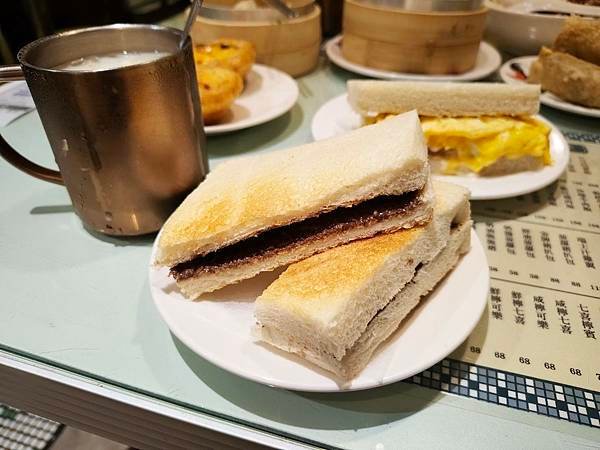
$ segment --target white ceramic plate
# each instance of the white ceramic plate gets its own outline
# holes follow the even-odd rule
[[[428,81],[465,81],[476,80],[484,78],[491,74],[501,66],[501,56],[495,48],[486,42],[481,42],[475,66],[474,68],[464,73],[455,75],[428,75],[396,72],[371,68],[348,61],[343,55],[341,48],[342,35],[338,35],[327,42],[325,46],[326,52],[330,60],[339,66],[349,71],[366,76],[375,78],[386,79]]]
[[[540,97],[540,102],[545,105],[550,107],[568,112],[591,117],[600,117],[600,109],[587,107],[571,103],[564,100],[551,93],[546,91]],[[500,70],[500,76],[505,83],[512,84],[522,84],[527,82],[516,77],[516,71],[511,68],[511,64],[516,63],[521,67],[526,76],[529,74],[530,66],[538,56],[525,56],[512,59],[503,64]]]
[[[455,268],[421,304],[375,356],[363,372],[348,385],[342,386],[323,371],[297,357],[256,342],[251,333],[253,322],[253,301],[280,273],[267,273],[208,295],[202,301],[192,302],[182,296],[165,268],[150,267],[149,274],[152,296],[160,314],[174,335],[193,351],[217,366],[242,377],[275,387],[304,391],[331,392],[372,388],[405,379],[430,367],[448,355],[468,337],[478,322],[486,306],[489,283],[488,265],[484,251],[476,233],[471,231],[472,247]],[[156,250],[155,242],[152,260]]]
[[[553,164],[540,170],[521,172],[504,176],[490,177],[481,177],[474,175],[456,176],[434,175],[436,178],[462,185],[471,191],[471,200],[488,200],[513,197],[538,190],[558,179],[567,167],[569,159],[569,146],[563,135],[557,127],[540,116],[535,116],[553,128],[550,135],[550,150]],[[313,118],[311,128],[313,139],[320,140],[336,136],[360,127],[361,121],[360,115],[353,110],[348,102],[346,94],[342,94],[324,104],[317,112]]]
[[[297,100],[299,91],[296,81],[289,75],[274,68],[258,64],[254,64],[251,70],[247,75],[244,90],[234,103],[228,116],[222,124],[205,126],[205,131],[207,135],[221,134],[251,127],[270,121],[282,115],[292,108]]]

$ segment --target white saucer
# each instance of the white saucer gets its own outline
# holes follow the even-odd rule
[[[540,97],[540,102],[545,105],[553,108],[572,113],[592,117],[600,117],[600,108],[591,108],[571,103],[564,100],[551,93],[546,91]],[[500,76],[505,83],[512,84],[521,84],[526,83],[526,81],[515,77],[516,71],[511,68],[511,64],[515,63],[520,65],[525,75],[529,75],[530,65],[536,60],[537,56],[524,56],[512,59],[503,64],[500,70]]]
[[[481,244],[475,232],[471,231],[471,250],[461,259],[456,267],[420,305],[370,362],[363,372],[348,385],[341,386],[325,372],[295,356],[255,342],[251,332],[254,321],[254,300],[280,273],[266,273],[236,285],[227,287],[206,296],[204,300],[193,302],[183,297],[168,274],[168,269],[150,267],[149,276],[151,291],[156,307],[173,334],[194,352],[217,366],[245,378],[271,386],[301,391],[332,392],[373,388],[405,379],[430,367],[448,355],[466,339],[478,323],[487,303],[489,284],[488,264]],[[158,238],[154,245],[152,261],[155,253]]]
[[[396,72],[371,68],[358,64],[349,61],[343,56],[341,48],[342,35],[338,35],[327,42],[325,46],[326,52],[330,60],[339,66],[349,71],[369,77],[384,79],[423,81],[468,81],[481,79],[487,77],[500,67],[501,63],[501,57],[498,51],[491,45],[485,42],[481,42],[475,66],[474,68],[462,74],[450,75],[430,75]]]
[[[521,172],[504,176],[490,177],[482,177],[474,175],[456,176],[434,175],[436,178],[464,186],[470,190],[472,200],[488,200],[513,197],[538,190],[548,185],[560,177],[568,165],[569,157],[569,145],[560,130],[550,122],[539,116],[535,117],[543,121],[551,127],[550,142],[550,150],[553,164],[540,170]],[[325,139],[339,135],[360,127],[361,123],[360,115],[353,110],[348,102],[346,94],[343,94],[323,104],[313,118],[311,126],[312,135],[315,140]]]
[[[297,100],[299,92],[296,81],[289,75],[275,68],[258,64],[254,64],[251,70],[246,76],[245,87],[241,95],[236,100],[231,108],[231,112],[224,122],[220,124],[205,126],[206,135],[212,135],[226,133],[251,127],[270,121],[282,115],[292,108]]]

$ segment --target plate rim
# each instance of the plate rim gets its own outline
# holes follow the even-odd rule
[[[447,347],[436,356],[398,376],[390,376],[376,382],[373,381],[354,386],[354,380],[348,385],[326,388],[315,386],[310,387],[273,379],[262,376],[252,376],[246,372],[238,370],[234,363],[224,364],[211,356],[207,356],[197,349],[196,343],[179,327],[176,321],[170,321],[169,308],[165,308],[154,290],[161,289],[152,283],[153,271],[157,269],[153,264],[156,255],[157,247],[161,233],[158,234],[152,248],[152,253],[148,270],[149,282],[153,302],[163,321],[172,333],[197,356],[226,371],[242,378],[258,383],[272,387],[300,392],[314,392],[329,393],[359,391],[376,388],[406,379],[428,368],[442,360],[459,347],[473,331],[483,316],[488,303],[488,295],[490,283],[489,268],[486,254],[482,243],[473,227],[470,229],[471,245],[468,253],[461,255],[457,263],[441,282],[445,281],[451,276],[467,255],[473,252],[475,257],[480,258],[485,262],[474,283],[477,292],[472,292],[472,297],[480,296],[478,307],[470,321],[449,347]],[[401,327],[399,326],[394,333]]]
[[[534,192],[547,186],[559,179],[568,166],[569,160],[569,144],[561,130],[549,120],[538,114],[533,116],[546,124],[551,128],[550,138],[554,137],[558,140],[560,144],[556,150],[558,154],[563,155],[552,168],[557,171],[556,175],[547,178],[531,184],[526,187],[508,190],[501,193],[494,194],[476,193],[471,192],[471,200],[494,200],[510,198]],[[344,101],[349,105],[347,98],[347,93],[343,93],[324,102],[314,114],[311,123],[311,134],[314,141],[318,140],[327,139],[324,137],[317,139],[318,133],[315,133],[317,122],[322,123],[316,120],[321,110],[334,103]],[[463,185],[458,181],[456,176],[448,175],[432,175],[436,178],[440,180]],[[510,174],[496,178],[510,177],[514,174]],[[507,183],[507,187],[512,188],[513,185]]]
[[[288,102],[282,104],[281,108],[272,110],[271,112],[260,117],[253,119],[249,117],[238,122],[212,125],[205,125],[204,129],[207,136],[224,134],[249,128],[266,123],[279,117],[291,110],[298,100],[299,96],[299,89],[297,81],[287,73],[274,67],[262,64],[254,63],[250,71],[257,69],[261,71],[267,71],[276,74],[282,78],[286,79],[290,86],[294,85],[294,94],[290,96]],[[266,88],[261,86],[261,90]]]
[[[417,81],[430,81],[447,82],[472,81],[482,79],[490,75],[500,68],[502,64],[502,59],[498,50],[491,44],[482,40],[477,54],[488,51],[494,60],[489,68],[483,71],[481,75],[468,75],[476,69],[474,68],[462,74],[454,75],[436,75],[414,74],[403,72],[396,72],[371,68],[354,63],[347,60],[334,49],[344,37],[341,33],[328,40],[325,44],[325,50],[328,57],[334,64],[348,71],[364,76],[381,79],[394,80]]]
[[[587,117],[600,118],[600,108],[592,108],[579,105],[563,100],[551,93],[547,92],[543,92],[540,96],[540,103],[551,108],[578,115]],[[524,56],[515,57],[508,60],[502,64],[499,70],[499,74],[502,81],[507,84],[524,84],[525,81],[513,79],[506,76],[504,74],[512,63],[517,62],[526,62],[530,65],[537,57],[537,55],[522,55]]]

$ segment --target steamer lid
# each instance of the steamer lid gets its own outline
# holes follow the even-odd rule
[[[484,0],[357,0],[362,3],[377,6],[382,6],[390,8],[399,9],[410,11],[426,12],[451,11],[474,11],[482,8]]]

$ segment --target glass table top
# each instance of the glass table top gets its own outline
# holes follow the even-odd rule
[[[527,441],[532,431],[546,430],[537,437],[540,445],[556,443],[565,436],[575,436],[592,441],[598,437],[593,429],[537,415],[518,412],[474,400],[456,397],[411,384],[401,383],[362,392],[335,394],[306,394],[276,389],[254,383],[228,373],[196,356],[174,337],[160,318],[150,296],[147,270],[153,237],[121,239],[91,234],[83,228],[74,213],[64,188],[39,181],[25,175],[0,160],[0,349],[120,387],[183,406],[199,413],[221,418],[318,446],[345,448],[395,448],[400,439],[407,446],[442,445],[450,436],[457,447],[476,437],[483,445],[498,443],[494,433],[501,432],[514,444]],[[267,124],[228,135],[209,137],[208,148],[211,165],[240,154],[273,151],[310,141],[310,120],[321,104],[345,91],[345,80],[354,76],[322,61],[317,71],[299,79],[300,97],[298,104],[287,114]],[[34,161],[51,166],[55,165],[37,114],[30,113],[0,131],[9,142]],[[542,114],[564,129],[583,132],[598,131],[598,122],[544,108]]]

